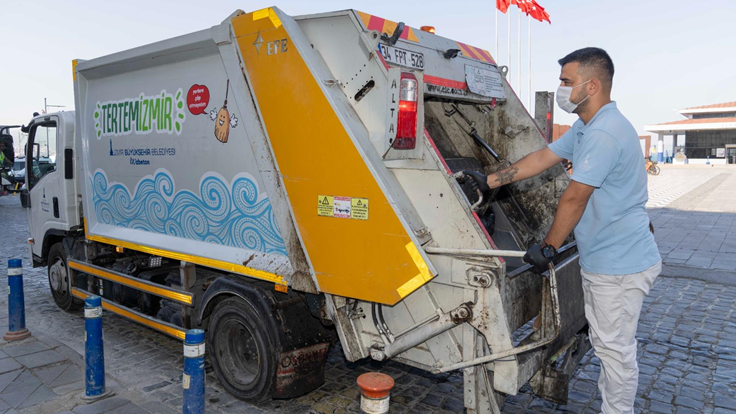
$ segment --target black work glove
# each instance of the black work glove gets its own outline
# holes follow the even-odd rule
[[[487,179],[486,175],[475,171],[465,170],[463,174],[471,178],[468,184],[473,191],[480,190],[483,194],[487,194],[491,192],[491,188],[488,186]]]
[[[549,265],[556,254],[556,250],[553,246],[545,244],[544,246],[539,244],[535,244],[530,246],[523,258],[523,261],[529,264],[533,265],[532,271],[537,274],[541,274],[549,269]]]

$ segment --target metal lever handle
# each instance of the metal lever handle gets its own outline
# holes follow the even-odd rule
[[[510,357],[536,349],[546,345],[556,340],[560,332],[561,326],[558,292],[557,281],[554,265],[550,262],[549,267],[549,288],[551,297],[553,312],[554,330],[554,334],[547,338],[525,345],[513,348],[508,350],[495,353],[489,355],[458,363],[445,367],[432,370],[435,374],[447,372],[454,370],[491,362],[504,358]]]
[[[476,189],[479,198],[477,202],[471,205],[471,210],[473,211],[477,211],[480,206],[483,202],[484,197],[483,196],[482,192],[478,189],[477,191]],[[462,171],[458,171],[460,172],[457,172],[452,175],[456,180],[465,176]]]

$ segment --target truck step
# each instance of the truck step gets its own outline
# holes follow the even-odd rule
[[[180,340],[184,340],[186,330],[171,324],[163,322],[139,312],[106,299],[102,298],[102,305],[103,309],[112,312],[121,316],[139,323],[166,334]],[[92,294],[80,288],[75,288],[72,288],[72,295],[77,298],[83,300]]]
[[[158,284],[122,273],[73,259],[68,259],[69,269],[91,275],[135,289],[168,299],[187,306],[193,306],[193,294],[185,291]]]

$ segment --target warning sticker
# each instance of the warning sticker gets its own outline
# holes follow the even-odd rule
[[[369,200],[365,198],[319,195],[318,198],[317,210],[318,216],[362,220],[368,220],[368,204]]]
[[[333,217],[334,201],[334,197],[330,196],[322,195],[318,195],[318,216]]]
[[[368,198],[351,198],[351,218],[359,220],[368,220]]]

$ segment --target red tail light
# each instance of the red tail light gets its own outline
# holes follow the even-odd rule
[[[416,77],[410,73],[401,73],[400,94],[396,140],[393,147],[396,149],[402,149],[407,150],[416,148],[417,120],[417,115],[418,85]]]

